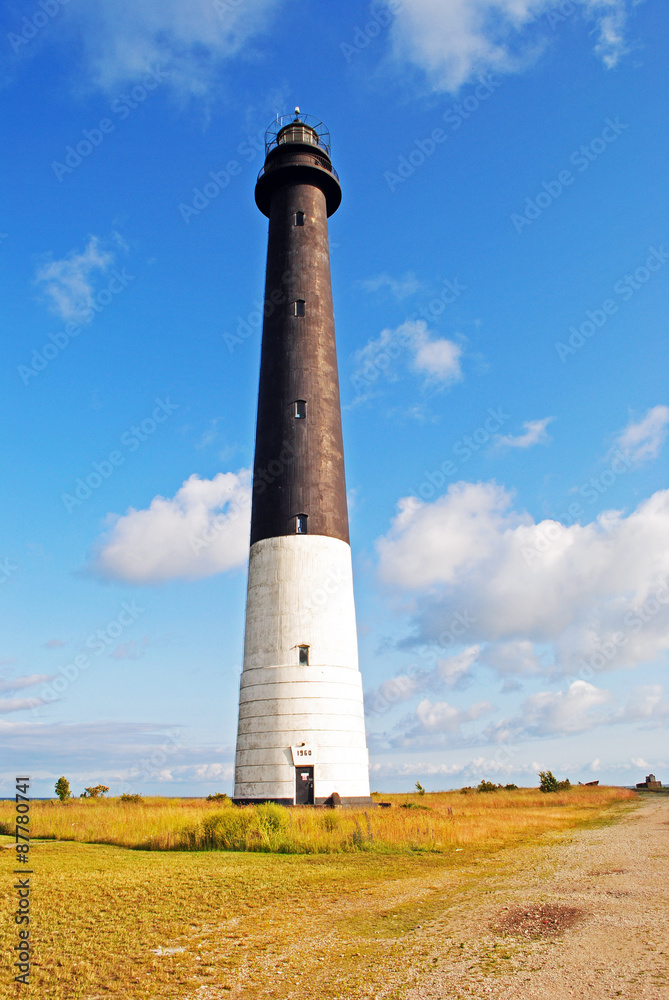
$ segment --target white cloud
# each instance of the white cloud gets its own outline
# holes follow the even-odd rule
[[[201,479],[195,474],[188,478],[172,499],[156,496],[146,510],[131,509],[123,516],[112,515],[112,526],[100,543],[92,561],[91,569],[99,575],[136,584],[163,582],[179,578],[194,579],[208,576],[244,565],[248,557],[251,491],[251,472],[244,469],[236,473],[219,473],[211,480]]]
[[[461,727],[464,723],[478,719],[484,713],[490,711],[492,707],[488,701],[481,701],[473,705],[468,709],[459,709],[445,701],[433,703],[428,699],[424,699],[417,706],[415,715],[418,726],[414,732],[459,734]]]
[[[638,686],[631,694],[627,703],[618,716],[620,722],[642,722],[652,726],[662,725],[669,721],[669,700],[664,694],[662,686],[658,684]]]
[[[478,660],[481,650],[480,645],[476,644],[467,647],[457,654],[450,657],[438,660],[435,672],[438,677],[446,687],[462,687],[471,676],[472,669]]]
[[[499,642],[485,652],[485,663],[503,677],[539,675],[545,670],[536,652],[534,644],[527,640],[517,640],[508,642]]]
[[[518,435],[501,435],[496,438],[496,442],[498,446],[504,446],[516,448],[527,448],[539,443],[543,444],[547,443],[551,440],[546,431],[547,425],[555,419],[552,417],[547,417],[540,420],[528,421],[524,422],[525,433]]]
[[[462,348],[454,342],[443,338],[432,337],[424,320],[407,320],[395,329],[385,328],[377,338],[370,340],[354,354],[354,369],[351,380],[359,395],[358,400],[366,400],[373,391],[379,379],[385,377],[395,381],[398,377],[397,370],[401,358],[405,359],[411,369],[424,376],[430,385],[443,387],[461,380],[463,376],[460,363]]]
[[[125,85],[140,80],[150,67],[166,75],[168,86],[183,95],[203,95],[213,90],[222,64],[236,55],[256,36],[268,30],[275,10],[281,5],[278,0],[190,0],[187,4],[180,0],[96,0],[92,3],[73,5],[69,21],[79,31],[84,51],[84,63],[93,83],[114,96]]]
[[[26,698],[22,699],[0,699],[0,713],[5,713],[27,709],[43,704],[42,700],[38,698]]]
[[[594,671],[649,662],[669,650],[669,490],[657,492],[626,516],[618,511],[604,511],[590,524],[565,526],[552,520],[535,523],[527,513],[513,510],[511,495],[497,483],[456,483],[443,496],[429,504],[404,497],[390,531],[377,542],[380,580],[399,590],[422,595],[413,621],[415,644],[437,644],[456,612],[466,613],[468,625],[462,641],[491,643],[528,642],[545,644],[561,669],[591,680]]]
[[[558,8],[554,0],[413,0],[398,11],[391,29],[394,55],[398,60],[412,64],[422,71],[435,91],[457,92],[465,83],[486,72],[510,73],[522,71],[537,58],[548,43],[556,38],[551,28],[560,26],[550,22],[551,12]],[[574,11],[595,24],[597,35],[595,52],[608,68],[614,67],[625,50],[624,29],[628,5],[626,0],[574,0]]]
[[[91,236],[82,252],[72,251],[63,258],[57,260],[47,259],[38,269],[34,283],[40,286],[50,301],[52,311],[65,322],[88,323],[94,316],[94,274],[104,274],[113,266],[114,256],[113,252],[101,249],[99,237]]]
[[[15,692],[38,684],[47,682],[53,679],[53,675],[41,674],[35,674],[31,675],[12,678],[4,678],[0,679],[0,692]]]
[[[665,405],[658,405],[648,410],[643,419],[637,422],[630,422],[619,435],[616,439],[612,451],[622,450],[633,463],[638,464],[656,458],[659,454],[664,444],[669,426],[669,408]]]
[[[530,737],[564,736],[588,731],[611,720],[600,710],[611,701],[611,693],[582,680],[578,680],[571,683],[566,691],[544,691],[530,695],[525,701],[518,716],[509,720],[502,720],[487,729],[485,736],[493,740],[508,742]]]
[[[363,280],[359,283],[363,289],[369,292],[375,292],[382,288],[388,288],[393,297],[398,301],[416,293],[421,287],[420,283],[413,272],[408,272],[398,280],[387,274],[383,274],[367,279]]]
[[[414,352],[413,367],[416,371],[427,376],[429,381],[446,385],[462,380],[462,373],[460,365],[462,350],[460,346],[454,342],[444,338],[431,338],[426,330],[420,330],[415,333],[411,347]]]

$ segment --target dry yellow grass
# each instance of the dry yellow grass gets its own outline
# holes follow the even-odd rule
[[[334,810],[269,806],[240,808],[200,799],[149,798],[137,803],[125,803],[116,798],[37,802],[31,804],[31,837],[67,840],[155,850],[189,850],[224,849],[288,853],[334,853],[346,851],[402,852],[425,851],[441,853],[479,843],[499,844],[535,835],[549,828],[555,830],[582,822],[609,804],[634,799],[634,793],[620,788],[575,787],[563,792],[544,794],[535,789],[481,793],[445,793],[375,796],[378,801],[391,801],[391,807],[366,810]],[[0,833],[11,834],[14,815],[12,802],[0,802]]]

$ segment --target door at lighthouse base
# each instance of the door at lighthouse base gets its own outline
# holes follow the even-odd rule
[[[314,767],[311,766],[303,767],[296,767],[296,790],[295,799],[296,805],[307,804],[314,804]]]

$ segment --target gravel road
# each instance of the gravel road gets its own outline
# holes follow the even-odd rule
[[[416,975],[413,986],[403,995],[408,1000],[503,1000],[561,1000],[577,996],[595,1000],[621,997],[633,1000],[669,1000],[669,798],[659,796],[645,801],[640,808],[613,825],[576,832],[560,843],[549,843],[517,855],[522,865],[512,879],[491,879],[489,893],[468,908],[465,899],[441,922],[430,923],[432,973]]]

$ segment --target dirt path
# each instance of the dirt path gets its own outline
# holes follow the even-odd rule
[[[395,994],[407,1000],[457,1000],[463,998],[482,1000],[561,1000],[577,996],[597,1000],[620,997],[636,1000],[667,1000],[669,996],[669,801],[665,797],[645,802],[640,809],[611,826],[573,833],[564,844],[546,843],[517,855],[523,867],[509,879],[509,871],[490,872],[485,895],[453,902],[444,917],[431,921],[421,942],[415,940],[414,986]],[[430,940],[430,957],[434,972],[426,972],[425,941]]]

